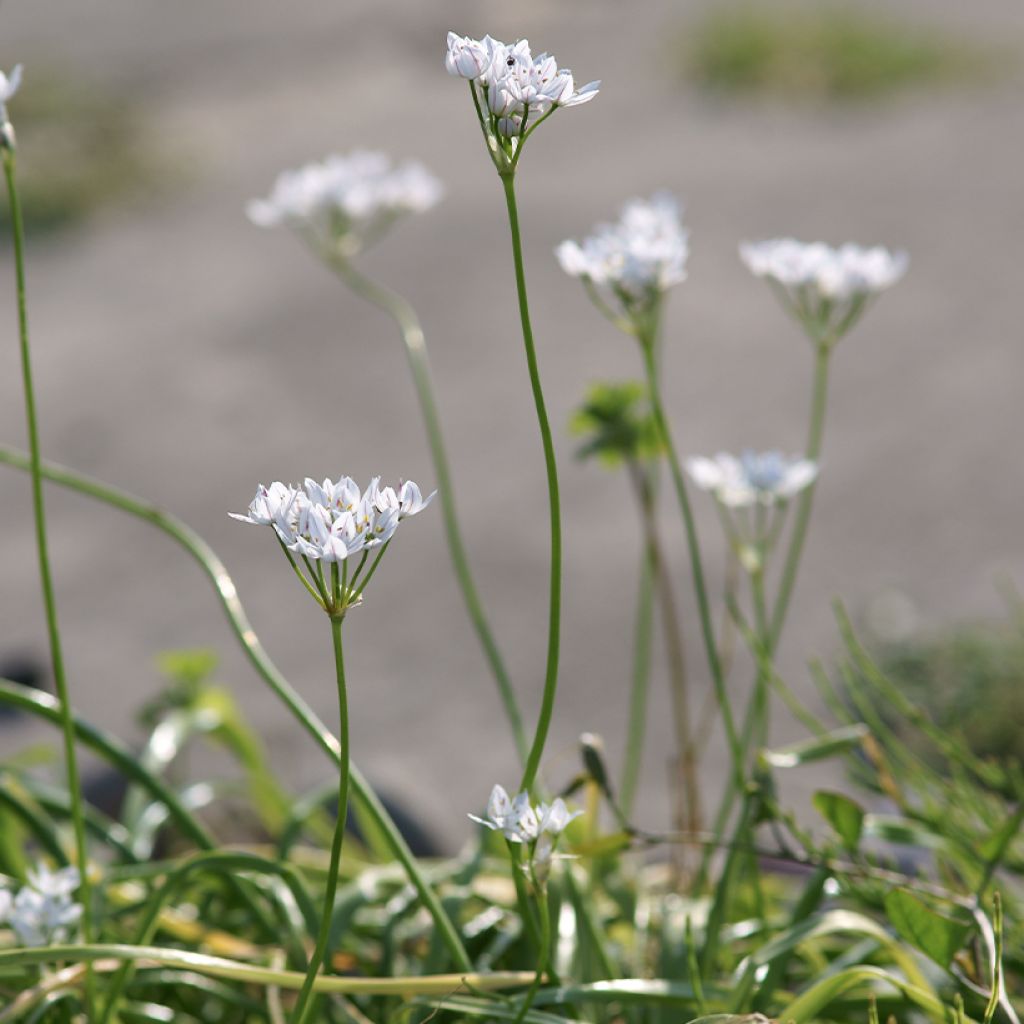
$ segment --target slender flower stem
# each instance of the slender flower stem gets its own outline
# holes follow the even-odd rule
[[[522,1024],[544,979],[544,973],[550,954],[552,933],[547,891],[541,887],[538,891],[537,906],[540,920],[541,940],[537,969],[533,980],[523,999],[513,1024]]]
[[[620,803],[622,811],[627,819],[631,818],[645,741],[647,697],[649,686],[653,614],[653,564],[650,550],[646,545],[641,555],[633,646],[633,668],[626,750],[620,788]]]
[[[455,493],[438,410],[434,394],[424,333],[414,309],[401,295],[364,276],[346,259],[329,259],[330,265],[344,282],[358,295],[387,313],[397,324],[406,352],[427,435],[427,439],[436,475],[447,541],[457,580],[473,626],[495,679],[520,760],[526,762],[527,748],[521,713],[504,661],[491,629],[472,575],[456,512]]]
[[[205,541],[185,524],[158,508],[121,491],[53,463],[43,462],[40,467],[43,477],[59,485],[102,502],[138,518],[161,530],[184,549],[198,564],[213,585],[231,629],[256,672],[333,762],[341,766],[341,749],[337,739],[281,673],[264,649],[249,621],[234,584],[223,563]],[[472,972],[472,964],[459,935],[436,894],[428,883],[407,843],[371,786],[355,765],[350,765],[352,789],[376,827],[382,832],[433,921],[459,971]],[[0,445],[0,463],[25,471],[30,470],[30,458],[8,446]],[[166,799],[174,803],[174,795],[170,793]]]
[[[794,584],[806,535],[817,481],[812,481],[800,497],[792,534],[772,614],[770,638],[770,650],[773,655],[779,642]],[[833,344],[825,338],[817,343],[811,414],[805,458],[817,462],[820,456],[825,420],[827,401],[829,361]]]
[[[751,651],[758,663],[758,669],[749,717],[750,737],[753,741],[755,750],[750,753],[756,757],[756,750],[767,743],[769,730],[769,678],[765,666],[765,659],[760,657],[756,651]],[[764,572],[762,568],[750,574],[750,582],[757,644],[766,655],[767,665],[771,665],[771,639],[769,633],[769,621],[765,599]]]
[[[683,518],[691,565],[693,584],[697,602],[705,651],[729,746],[735,784],[742,788],[744,773],[744,759],[725,685],[724,675],[718,653],[705,582],[695,522],[686,489],[681,467],[662,404],[658,379],[653,338],[640,338],[651,404],[658,430],[667,455],[673,481]]]
[[[293,1024],[302,1024],[313,1004],[313,984],[325,957],[331,927],[341,854],[347,819],[349,783],[349,730],[347,696],[344,669],[342,634],[342,618],[331,616],[331,623],[339,707],[339,738],[341,746],[341,756],[339,769],[338,812],[330,859],[319,932],[313,955],[309,963],[305,982],[298,998],[292,1018]]]
[[[512,242],[518,300],[525,349],[531,384],[543,446],[549,496],[551,551],[548,641],[543,697],[536,730],[520,786],[520,790],[531,790],[534,784],[551,722],[556,694],[559,656],[561,601],[561,523],[559,490],[553,441],[540,380],[528,304],[517,206],[513,173],[501,175],[507,206]]]
[[[34,518],[39,567],[54,681],[61,708],[62,733],[77,862],[80,874],[79,899],[83,907],[81,922],[83,941],[88,944],[92,941],[93,923],[83,802],[76,755],[74,726],[65,673],[48,549],[40,451],[29,343],[24,256],[24,227],[16,180],[16,163],[13,149],[5,145],[3,149],[4,171],[10,206],[16,276],[17,308],[24,397],[30,456],[30,471]],[[92,1017],[93,1001],[93,979],[90,971],[86,977],[85,993],[87,1016]]]

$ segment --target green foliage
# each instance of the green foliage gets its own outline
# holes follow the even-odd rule
[[[913,893],[904,889],[895,889],[886,895],[884,903],[889,920],[900,934],[943,968],[948,968],[956,953],[963,948],[965,940],[972,927],[971,921],[949,916],[934,909]]]
[[[913,86],[935,86],[977,79],[996,61],[996,55],[931,28],[900,23],[846,3],[780,3],[719,2],[686,34],[685,65],[687,75],[704,88],[722,93],[776,95],[791,99],[852,101],[876,99]]]
[[[822,816],[826,819],[849,850],[856,851],[859,845],[863,829],[865,811],[858,803],[842,793],[825,791],[819,791],[813,795],[813,804]]]
[[[19,163],[23,172],[20,190],[26,228],[30,235],[70,227],[104,206],[154,187],[161,180],[159,161],[144,136],[138,111],[121,91],[107,90],[64,72],[50,71],[33,63],[21,89],[11,102],[9,112],[17,133]],[[0,232],[9,230],[9,212],[5,203],[0,208]]]
[[[625,462],[650,460],[660,454],[661,448],[658,431],[648,404],[646,387],[639,381],[597,382],[589,388],[584,402],[573,416],[570,425],[571,431],[583,440],[576,453],[578,458],[583,459],[596,456],[606,465],[615,466]]]

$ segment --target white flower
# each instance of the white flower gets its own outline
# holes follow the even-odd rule
[[[268,198],[251,201],[246,210],[252,222],[263,227],[286,225],[308,236],[319,246],[344,245],[346,252],[352,252],[374,240],[394,219],[406,213],[424,211],[435,205],[443,194],[442,184],[416,160],[393,166],[389,157],[382,153],[357,150],[346,156],[332,155],[321,161],[283,172],[276,180]]]
[[[559,68],[554,58],[545,53],[533,57],[527,39],[508,45],[487,35],[480,41],[448,32],[445,65],[449,73],[470,79],[484,122],[484,128],[492,140],[492,157],[501,168],[508,169],[532,125],[555,108],[576,106],[589,101],[598,94],[600,82],[594,81],[577,90],[571,70]]]
[[[728,508],[744,508],[759,504],[770,506],[788,499],[811,484],[819,473],[816,463],[796,456],[789,459],[776,450],[759,454],[747,450],[739,458],[726,453],[719,453],[714,458],[694,457],[687,460],[685,467],[699,489],[712,492],[718,501]]]
[[[0,70],[0,146],[14,148],[14,130],[9,121],[6,106],[7,101],[13,97],[20,87],[22,76],[22,65],[15,66],[9,76]]]
[[[682,225],[680,204],[671,194],[661,191],[648,200],[634,198],[625,203],[618,222],[597,224],[593,233],[580,244],[570,240],[563,241],[555,250],[562,269],[571,276],[586,279],[605,291],[623,307],[623,312],[628,316],[655,300],[662,292],[686,279],[686,262],[688,255],[688,233]]]
[[[892,252],[882,247],[865,248],[848,242],[837,249],[821,243],[802,243],[788,237],[753,243],[745,242],[740,245],[740,257],[754,275],[772,281],[783,290],[786,300],[812,329],[834,335],[832,342],[849,329],[860,314],[867,299],[892,286],[905,274],[909,257],[902,251]]]
[[[82,906],[70,899],[81,883],[78,868],[68,867],[52,873],[45,865],[39,865],[36,870],[28,872],[28,883],[13,897],[5,890],[0,890],[0,921],[7,920],[22,946],[43,946],[66,940],[71,934],[82,914]]]
[[[533,858],[549,859],[555,838],[582,812],[570,813],[561,798],[556,798],[551,805],[540,803],[536,808],[531,805],[529,793],[523,790],[512,800],[502,786],[495,784],[489,797],[485,819],[469,813],[470,819],[494,831],[501,831],[508,841],[517,844],[536,844]]]

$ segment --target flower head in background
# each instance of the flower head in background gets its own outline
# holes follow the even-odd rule
[[[712,458],[692,457],[685,462],[688,473],[700,489],[712,492],[716,499],[729,509],[748,508],[758,505],[769,506],[784,502],[811,484],[817,476],[817,464],[797,456],[787,457],[777,451],[758,453],[747,450],[738,457],[722,452]]]
[[[798,316],[817,341],[831,345],[850,329],[870,298],[895,284],[906,271],[909,256],[904,252],[892,252],[882,247],[865,248],[851,243],[835,248],[819,243],[802,243],[790,238],[740,244],[740,257],[755,276],[766,279],[781,293],[783,299]]]
[[[78,868],[68,867],[52,872],[43,864],[28,873],[28,881],[13,898],[7,890],[0,890],[0,923],[8,923],[22,946],[31,947],[50,945],[70,938],[82,914],[83,907],[72,900],[72,894],[78,889],[81,880]]]
[[[384,153],[358,150],[346,156],[333,155],[279,175],[268,198],[251,201],[246,210],[253,224],[264,227],[288,226],[299,233],[324,254],[348,258],[375,241],[395,220],[408,213],[427,211],[443,196],[443,185],[417,160],[394,165]]]
[[[554,58],[544,52],[533,58],[528,40],[507,44],[486,36],[480,41],[448,32],[445,63],[448,73],[470,80],[475,106],[485,134],[492,159],[500,173],[514,172],[522,146],[537,125],[559,108],[582,105],[598,94],[600,82],[593,81],[577,90],[572,72],[565,68],[559,68]]]
[[[469,813],[468,818],[493,831],[501,831],[508,842],[530,846],[533,861],[543,863],[549,861],[557,838],[573,819],[581,815],[582,811],[570,812],[561,798],[556,798],[551,804],[541,803],[535,807],[531,805],[529,793],[524,790],[512,799],[501,785],[494,785],[488,801],[485,819]]]
[[[624,205],[618,222],[597,224],[593,233],[581,242],[565,240],[556,248],[557,260],[566,273],[583,281],[596,304],[623,328],[636,335],[650,325],[645,323],[656,309],[664,292],[686,279],[686,263],[688,256],[688,233],[682,224],[680,203],[669,193],[661,190],[648,200],[633,198]]]
[[[270,526],[309,591],[329,615],[338,618],[361,600],[362,592],[400,523],[423,510],[433,500],[434,492],[424,499],[417,484],[408,480],[398,488],[380,486],[380,477],[374,477],[363,491],[351,477],[343,476],[336,481],[307,478],[301,488],[276,482],[267,487],[261,484],[246,514],[229,513],[234,518],[253,525]],[[293,556],[298,556],[307,569],[304,574]],[[364,574],[370,553],[376,556]],[[329,579],[322,566],[329,565]]]
[[[0,146],[14,148],[14,134],[13,127],[9,121],[6,106],[7,102],[15,95],[20,86],[22,78],[22,65],[18,64],[14,67],[9,76],[0,69]]]

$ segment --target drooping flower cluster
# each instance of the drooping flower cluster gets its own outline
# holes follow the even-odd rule
[[[488,138],[492,157],[500,170],[512,170],[520,147],[536,125],[557,108],[584,104],[597,95],[601,83],[595,80],[577,90],[572,72],[565,68],[559,68],[555,59],[546,53],[533,57],[527,39],[508,45],[487,35],[480,41],[448,32],[445,65],[450,74],[470,80],[481,123]]]
[[[9,76],[0,70],[0,145],[12,147],[14,138],[13,128],[9,122],[6,108],[6,104],[16,93],[20,87],[22,76],[22,65],[15,66]]]
[[[868,299],[896,283],[906,271],[909,258],[905,252],[892,252],[882,247],[866,248],[850,243],[834,248],[822,243],[802,243],[790,238],[740,244],[740,257],[755,276],[767,279],[782,290],[785,299],[809,326],[837,338],[848,330]]]
[[[727,453],[719,453],[712,458],[692,457],[686,461],[687,470],[699,489],[710,491],[721,504],[730,509],[754,507],[760,505],[769,507],[788,500],[815,481],[818,470],[816,463],[797,456],[788,458],[778,451],[759,453],[747,450],[737,457]]]
[[[635,198],[625,203],[618,222],[598,224],[582,244],[567,239],[555,249],[558,260],[564,272],[602,290],[599,297],[605,303],[610,296],[621,308],[622,314],[631,322],[655,303],[663,292],[686,279],[686,263],[688,255],[688,233],[681,223],[681,205],[669,192],[660,191],[647,200]]]
[[[395,166],[385,153],[357,150],[346,156],[334,155],[279,175],[268,198],[250,201],[246,211],[252,222],[263,227],[286,225],[297,231],[319,248],[349,256],[376,240],[394,220],[407,213],[424,211],[434,206],[443,195],[443,185],[420,163],[412,160]]]
[[[28,872],[28,881],[14,897],[7,889],[0,889],[0,924],[6,923],[10,925],[20,945],[28,947],[45,946],[69,940],[82,914],[83,907],[72,900],[72,894],[78,889],[81,879],[77,867],[67,867],[52,873],[45,865],[40,864],[35,870]]]
[[[246,514],[229,513],[232,517],[246,523],[271,527],[290,556],[297,555],[309,564],[310,576],[303,576],[309,590],[330,614],[341,615],[361,598],[362,588],[401,521],[420,512],[432,501],[435,492],[424,498],[417,484],[408,480],[398,488],[380,485],[380,477],[374,477],[364,491],[351,478],[344,475],[335,482],[327,479],[320,483],[308,477],[301,488],[276,482],[267,487],[261,484]],[[339,565],[356,555],[363,556],[350,576],[346,563],[343,577],[333,570],[331,582],[325,579],[320,563]],[[376,561],[364,578],[360,576],[368,555],[378,548]]]
[[[495,785],[488,800],[485,819],[469,813],[470,819],[494,831],[500,831],[509,842],[530,846],[534,862],[546,863],[550,859],[557,838],[572,821],[583,812],[570,812],[561,798],[556,798],[551,804],[541,803],[534,807],[530,802],[530,794],[523,790],[512,800],[502,785]]]

